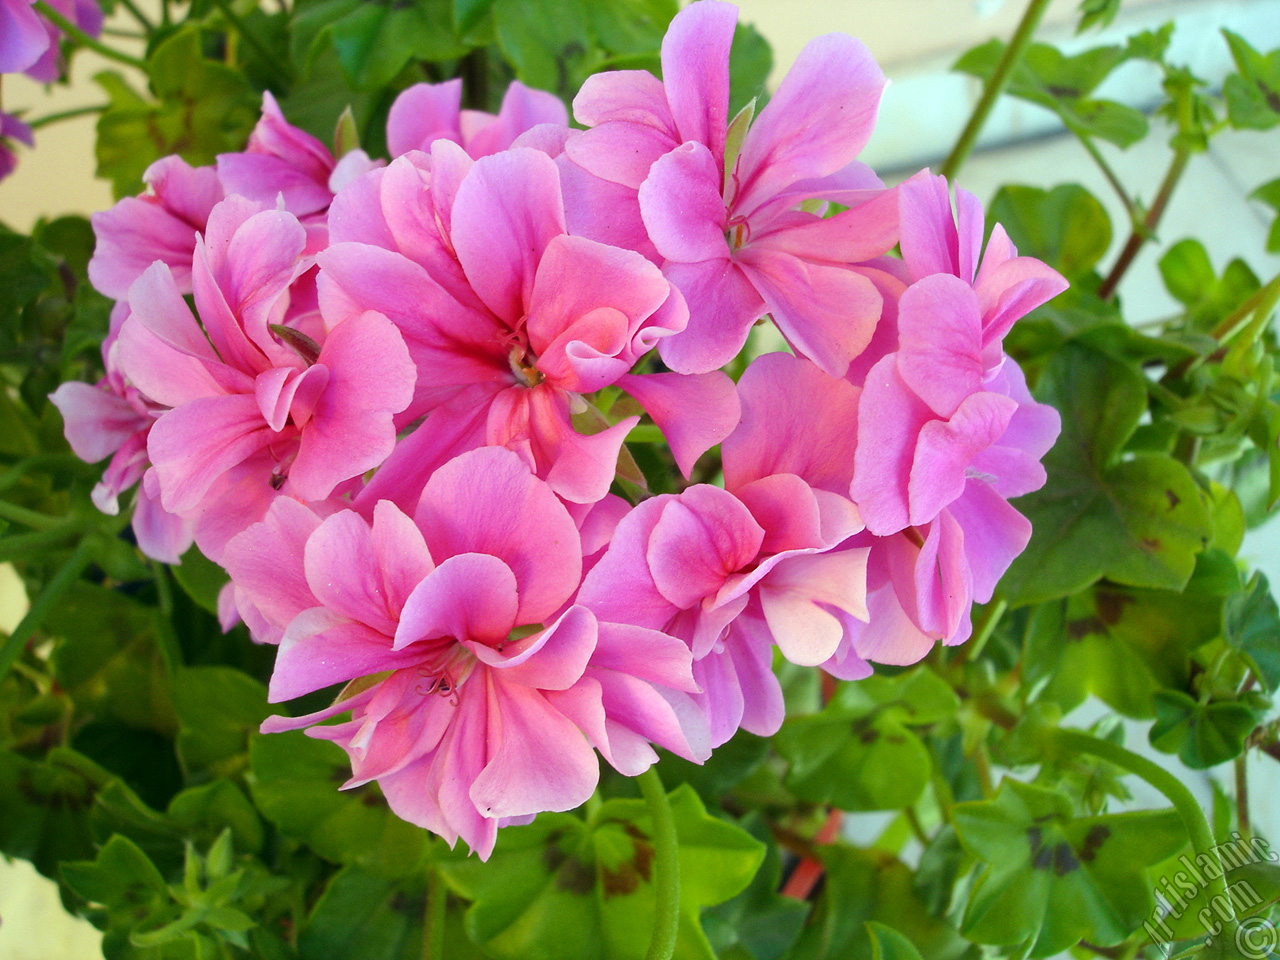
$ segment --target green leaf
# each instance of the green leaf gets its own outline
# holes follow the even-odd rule
[[[182,557],[179,563],[169,568],[177,581],[186,593],[203,609],[212,614],[218,614],[218,598],[221,590],[229,581],[229,577],[225,570],[205,557],[194,544]]]
[[[1256,571],[1242,590],[1229,598],[1224,605],[1222,617],[1222,632],[1228,644],[1245,658],[1268,691],[1280,689],[1280,612],[1266,576]]]
[[[1119,455],[1146,408],[1146,381],[1134,368],[1073,342],[1052,356],[1038,384],[1037,397],[1059,409],[1064,423],[1061,436],[1044,461],[1049,480],[1042,489],[1019,500],[1017,506],[1032,523],[1033,534],[1027,549],[1014,563],[1002,584],[1012,602],[1034,602],[1071,594],[1104,576],[1126,585],[1181,590],[1193,572],[1197,555],[1213,535],[1206,499],[1185,466],[1167,455],[1140,452],[1125,460]]]
[[[1164,282],[1171,295],[1188,307],[1188,319],[1191,327],[1207,330],[1215,326],[1259,289],[1260,283],[1253,271],[1240,259],[1231,260],[1219,279],[1202,244],[1195,239],[1186,239],[1172,246],[1161,258],[1159,265]]]
[[[91,856],[95,848],[90,820],[90,811],[98,792],[110,779],[110,775],[100,767],[68,748],[54,748],[43,761],[33,761],[10,752],[0,752],[0,852],[31,861],[46,876],[57,877],[59,862]]]
[[[1224,29],[1223,33],[1239,72],[1227,77],[1223,87],[1230,122],[1235,128],[1266,130],[1280,124],[1280,49],[1265,55],[1258,52],[1240,36]]]
[[[757,98],[756,113],[762,110],[768,98],[768,92],[765,86],[773,67],[773,53],[768,41],[753,25],[740,22],[736,28],[730,52],[730,117],[734,116],[752,100]]]
[[[356,89],[371,90],[386,86],[411,59],[434,61],[457,58],[466,54],[470,47],[457,39],[453,31],[452,4],[447,0],[413,0],[407,3],[373,1],[358,4],[353,10],[333,22],[330,28],[330,38],[344,69]]]
[[[529,86],[555,92],[564,97],[571,97],[583,79],[593,71],[601,58],[588,29],[589,19],[586,0],[495,0],[493,11],[496,20],[498,41],[502,53],[515,69],[517,78]]]
[[[425,911],[425,888],[420,881],[395,881],[347,866],[335,875],[316,904],[298,938],[298,953],[301,960],[418,960],[422,955],[422,928]],[[447,954],[452,958],[455,949],[451,945]]]
[[[825,845],[818,853],[824,867],[824,885],[811,918],[787,960],[874,960],[875,934],[868,931],[868,921],[902,931],[918,952],[929,960],[956,960],[973,948],[958,935],[952,924],[932,914],[913,889],[912,870],[896,858],[879,851],[859,849],[842,844]]]
[[[1081,33],[1093,27],[1105,27],[1111,23],[1121,8],[1121,0],[1081,0],[1079,7],[1080,15],[1076,32]]]
[[[487,15],[493,6],[494,0],[452,0],[453,24],[458,36],[466,36]]]
[[[926,667],[892,678],[875,675],[861,682],[842,685],[820,714],[789,719],[773,740],[776,749],[790,764],[786,785],[800,798],[816,803],[828,803],[846,810],[900,809],[916,802],[929,780],[932,766],[928,750],[910,727],[929,725],[954,715],[959,703],[952,688]]]
[[[1268,236],[1266,247],[1267,251],[1273,253],[1280,252],[1280,177],[1262,185],[1250,194],[1250,198],[1258,200],[1270,207],[1275,215]]]
[[[95,78],[107,93],[112,105],[98,119],[96,149],[99,176],[112,180],[117,196],[139,192],[144,169],[161,156],[176,153],[193,165],[213,164],[218,153],[241,149],[258,116],[258,99],[241,71],[203,57],[198,28],[182,28],[156,46],[146,61],[154,101],[148,101],[124,86],[117,76],[101,73]]]
[[[1152,746],[1166,753],[1175,753],[1191,769],[1206,769],[1235,758],[1243,752],[1247,739],[1264,716],[1271,703],[1255,692],[1238,700],[1201,702],[1180,690],[1160,690],[1155,693],[1156,722],[1148,733]]]
[[[652,930],[654,912],[652,824],[645,804],[639,800],[619,799],[606,801],[587,823],[567,814],[543,814],[530,826],[504,828],[488,864],[457,858],[441,864],[443,876],[457,895],[474,902],[466,914],[468,935],[492,957],[526,960],[581,960],[641,958],[645,955]],[[679,842],[680,886],[680,927],[675,956],[684,960],[715,957],[699,920],[702,908],[725,901],[746,889],[764,857],[765,847],[742,829],[708,815],[694,790],[682,785],[670,797]]]
[[[245,769],[250,736],[270,713],[266,689],[257,681],[241,671],[229,667],[210,666],[181,669],[174,680],[174,696],[181,725],[177,740],[177,751],[184,768],[189,772],[206,770],[217,776],[235,775]]]
[[[255,736],[249,745],[253,772],[252,796],[261,814],[288,835],[306,843],[322,857],[336,863],[356,865],[385,877],[408,876],[420,868],[431,835],[394,815],[374,784],[344,791],[338,789],[350,776],[350,762],[341,748],[331,742],[309,738],[299,731]]]
[[[145,923],[169,906],[170,898],[165,879],[144,852],[125,836],[115,835],[99,850],[95,860],[63,863],[61,869],[62,879],[73,892],[91,903],[102,905],[114,919],[131,925],[135,920]]]
[[[201,843],[209,843],[225,830],[230,830],[236,849],[256,853],[262,848],[266,838],[264,827],[255,807],[235,783],[226,779],[218,779],[204,785],[190,788],[178,794],[169,805],[168,817],[181,827],[188,837],[192,837]]]
[[[866,925],[872,943],[872,960],[922,960],[920,953],[912,941],[901,933],[883,924],[868,920]]]
[[[993,800],[958,804],[952,808],[952,820],[962,843],[985,864],[971,891],[960,931],[978,943],[1027,949],[1031,957],[1046,957],[1072,947],[1082,939],[1107,947],[1122,942],[1154,912],[1155,902],[1144,868],[1176,853],[1187,841],[1181,820],[1174,811],[1143,811],[1075,818],[1067,799],[1055,791],[1006,779]]]
[[[1064,184],[1047,191],[1033,187],[1012,185],[1003,187],[996,195],[988,209],[989,221],[1002,223],[1021,255],[1037,257],[1061,272],[1069,280],[1074,281],[1088,274],[1105,254],[1111,242],[1112,229],[1106,210],[1097,198],[1077,184]]]

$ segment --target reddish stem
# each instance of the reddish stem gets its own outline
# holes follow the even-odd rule
[[[814,856],[806,856],[796,867],[780,892],[784,896],[799,900],[807,900],[825,871],[821,861]],[[816,846],[831,844],[838,836],[844,813],[838,809],[832,808],[829,812],[826,820],[814,839]]]

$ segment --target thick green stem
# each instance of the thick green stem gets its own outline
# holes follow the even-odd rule
[[[121,4],[133,17],[146,32],[148,36],[155,32],[156,27],[150,20],[132,0],[120,0]]]
[[[653,841],[655,849],[656,900],[654,929],[646,960],[670,960],[674,952],[679,924],[680,883],[677,840],[674,819],[667,794],[655,767],[651,767],[636,779],[653,821]]]
[[[78,45],[84,48],[92,50],[102,56],[120,63],[142,70],[147,69],[144,61],[108,47],[80,29],[44,0],[35,0],[34,9],[60,29]]]
[[[1020,61],[1036,30],[1049,4],[1049,0],[1030,0],[1016,31],[1005,49],[1003,57],[988,80],[970,118],[953,149],[940,169],[940,173],[949,179],[954,177],[975,145],[978,137],[996,101],[1007,85],[1013,71]]]
[[[36,530],[53,530],[65,524],[65,519],[22,507],[4,500],[0,500],[0,518],[19,523]]]
[[[74,520],[55,528],[26,534],[19,534],[0,538],[0,562],[7,562],[16,560],[62,545],[72,538],[85,532],[86,526],[82,521]]]
[[[433,866],[430,872],[427,895],[422,947],[422,960],[445,960],[445,926],[448,892],[438,869]]]
[[[0,680],[4,677],[54,605],[78,578],[91,561],[91,541],[87,536],[80,543],[71,556],[57,572],[37,598],[26,615],[0,648]]]
[[[1197,800],[1178,778],[1155,763],[1120,746],[1075,730],[1059,729],[1053,735],[1060,749],[1093,755],[1124,769],[1144,780],[1167,797],[1183,821],[1198,859],[1203,854],[1219,867],[1215,876],[1207,876],[1206,891],[1215,901],[1220,896],[1232,916],[1223,932],[1223,943],[1233,943],[1238,924],[1226,880],[1226,871],[1219,858],[1209,825]]]

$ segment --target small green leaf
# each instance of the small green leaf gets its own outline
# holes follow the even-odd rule
[[[453,24],[458,36],[466,36],[488,14],[495,0],[452,0]]]
[[[495,0],[493,11],[497,26],[497,37],[502,53],[514,67],[517,78],[529,86],[555,92],[563,97],[571,97],[581,82],[593,69],[599,55],[588,29],[589,20],[585,0]]]
[[[160,907],[167,907],[170,897],[165,879],[142,850],[125,836],[115,835],[100,849],[94,861],[67,862],[62,865],[62,879],[71,890],[91,903],[100,904],[113,914],[129,915],[141,909],[144,918]]]
[[[1235,128],[1266,130],[1280,124],[1280,49],[1264,55],[1257,51],[1238,35],[1227,30],[1222,30],[1239,72],[1227,77],[1223,87],[1230,121]]]
[[[1021,254],[1041,259],[1073,281],[1088,274],[1106,252],[1111,242],[1111,224],[1105,209],[1098,200],[1077,184],[1065,184],[1048,191],[1028,186],[1005,186],[997,193],[988,210],[989,220],[1002,224]]]
[[[1076,32],[1082,33],[1093,27],[1106,27],[1112,22],[1119,11],[1121,6],[1121,0],[1081,0],[1079,8],[1080,14]]]
[[[1180,690],[1160,690],[1155,693],[1156,722],[1148,733],[1152,746],[1166,753],[1175,753],[1191,769],[1206,769],[1235,758],[1243,752],[1246,740],[1261,720],[1270,704],[1267,699],[1254,693],[1239,700],[1200,702]]]
[[[912,941],[901,933],[880,923],[868,920],[866,927],[871,938],[872,950],[872,960],[922,960],[921,954]]]
[[[1227,643],[1250,662],[1251,668],[1269,691],[1280,689],[1280,612],[1266,576],[1256,571],[1243,589],[1229,598],[1223,608],[1222,631]]]
[[[182,669],[175,678],[174,694],[181,725],[177,741],[177,751],[184,767],[188,772],[206,770],[217,775],[234,775],[246,767],[250,735],[270,713],[266,689],[250,676],[234,668],[209,666]]]
[[[1250,194],[1250,198],[1258,200],[1270,207],[1275,215],[1268,236],[1266,247],[1267,251],[1273,253],[1280,252],[1280,177],[1262,185]]]
[[[409,880],[397,882],[347,866],[335,875],[314,907],[298,937],[298,954],[302,960],[418,960],[422,955],[422,926],[425,913],[425,889],[420,881]],[[450,946],[448,956],[453,957],[454,949]]]

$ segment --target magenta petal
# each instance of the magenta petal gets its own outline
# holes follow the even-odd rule
[[[388,594],[369,524],[353,511],[345,510],[328,517],[308,539],[305,551],[305,571],[311,591],[320,603],[341,617],[363,624],[388,637],[396,633],[399,611]]]
[[[729,493],[708,485],[695,485],[667,502],[648,542],[646,559],[655,583],[663,596],[678,608],[690,608],[718,592],[730,575],[754,561],[758,554],[764,533],[745,506]]]
[[[562,100],[554,94],[530,88],[514,80],[505,92],[499,113],[495,118],[485,117],[487,122],[464,139],[467,153],[477,159],[510,148],[521,134],[540,125],[568,126],[568,114]],[[464,134],[466,126],[464,113]]]
[[[725,236],[727,217],[720,191],[721,172],[715,159],[703,143],[686,142],[672,150],[653,164],[647,178],[639,189],[640,208],[649,235],[661,255],[668,260],[689,263],[728,257],[729,249]]]
[[[675,499],[671,494],[644,500],[620,520],[607,550],[585,578],[577,599],[595,612],[602,622],[606,621],[629,624],[651,629],[661,629],[679,610],[659,592],[649,572],[646,554],[651,535],[666,506]]]
[[[521,458],[507,449],[485,448],[462,454],[439,469],[427,483],[415,516],[436,562],[461,553],[486,553],[502,559],[515,575],[520,600],[517,622],[523,624],[540,623],[557,610],[579,585],[581,574],[580,540],[574,522],[547,485],[533,476]]]
[[[138,391],[155,404],[176,407],[195,399],[232,392],[244,392],[253,390],[253,381],[243,374],[214,360],[208,361],[183,353],[167,344],[133,316],[129,316],[122,326],[112,352],[118,370]]]
[[[587,801],[598,783],[599,771],[597,758],[580,729],[557,710],[536,690],[504,682],[499,671],[489,673],[492,731],[490,741],[493,750],[489,762],[471,786],[470,795],[479,811],[487,817],[509,817],[572,809]]]
[[[710,372],[726,364],[736,356],[745,343],[752,324],[767,311],[765,302],[739,265],[730,259],[715,259],[692,264],[668,263],[663,270],[664,275],[681,291],[688,305],[690,317],[684,332],[661,340],[658,347],[661,358],[673,371],[689,374]]]
[[[184,354],[206,360],[218,360],[217,356],[178,289],[170,270],[163,263],[152,263],[130,287],[130,314],[167,345]]]
[[[1016,408],[1016,402],[998,394],[982,392],[968,397],[949,421],[930,420],[921,430],[910,472],[908,491],[911,525],[920,525],[928,522],[963,492],[969,466],[977,455],[997,441],[1004,432]]]
[[[762,243],[743,250],[740,256],[745,273],[765,300],[778,328],[799,353],[807,357],[832,376],[843,377],[852,362],[869,344],[882,311],[883,300],[873,284],[863,275],[843,267],[802,260],[789,254],[774,251]]]
[[[419,641],[446,638],[492,645],[505,641],[516,623],[518,602],[516,578],[509,567],[497,557],[478,553],[465,553],[446,558],[415,588],[406,603],[395,631],[395,649],[402,649]]]
[[[292,621],[280,645],[269,687],[269,701],[276,702],[292,699],[334,684],[399,668],[413,667],[417,659],[416,654],[392,652],[389,637],[364,624],[352,622],[331,610],[319,607],[304,611]]]
[[[50,36],[43,22],[32,9],[30,0],[3,0],[0,4],[0,73],[16,73],[24,71],[33,66],[51,46]]]
[[[493,312],[515,328],[526,313],[538,264],[550,239],[566,232],[557,166],[549,156],[524,147],[478,160],[460,184],[453,206],[451,232],[454,249],[476,293]]]
[[[1017,320],[1067,289],[1068,283],[1059,273],[1040,261],[1030,257],[1019,257],[1006,261],[988,272],[985,268],[979,273],[975,289],[981,305],[984,346],[998,344]]]
[[[681,141],[695,140],[706,145],[718,164],[723,167],[729,103],[729,59],[738,16],[737,6],[717,0],[704,0],[700,5],[691,5],[672,20],[662,44],[661,61],[664,84],[672,115]]]
[[[678,466],[684,476],[688,478],[697,459],[710,448],[723,441],[738,424],[740,415],[738,394],[731,379],[720,370],[707,373],[689,375],[670,373],[623,376],[617,383],[639,402],[665,436]]]
[[[769,353],[755,359],[738,382],[742,414],[740,424],[724,442],[722,452],[726,488],[733,491],[751,482],[773,474],[795,474],[812,486],[847,496],[854,469],[859,391],[846,380],[829,376],[809,360],[783,353]]]
[[[898,371],[906,385],[941,418],[949,418],[966,398],[981,389],[984,373],[982,357],[982,326],[977,297],[966,282],[948,274],[937,274],[917,281],[903,293],[899,305],[899,338]]]
[[[409,87],[397,96],[390,109],[386,125],[387,147],[393,160],[412,150],[428,150],[433,141],[444,137],[457,142],[459,138],[459,117],[462,89],[461,78],[437,84],[420,83]]]
[[[908,486],[918,437],[923,426],[932,419],[931,412],[904,384],[897,370],[897,354],[890,354],[875,365],[868,374],[859,404],[858,435],[850,495],[859,508],[869,530],[877,536],[886,536],[905,528],[909,522]]]
[[[965,533],[950,512],[944,510],[930,526],[928,535],[917,559],[914,572],[917,609],[910,612],[922,629],[945,642],[956,642],[958,633],[965,628],[972,600],[972,580],[964,548]]]
[[[263,420],[255,398],[244,395],[230,395],[197,399],[165,414],[157,420],[149,435],[148,451],[160,482],[163,504],[167,510],[182,515],[197,508],[215,481],[223,474],[271,442],[272,434]]]
[[[760,204],[800,180],[826,177],[846,167],[865,146],[874,124],[885,79],[867,48],[859,41],[843,34],[830,34],[808,42],[771,99],[747,133],[737,169],[742,186],[733,206],[747,216]]]
[[[894,190],[881,190],[873,198],[827,218],[815,218],[799,224],[755,235],[753,241],[766,241],[769,248],[810,260],[852,264],[870,260],[888,252],[899,240],[899,203]]]

